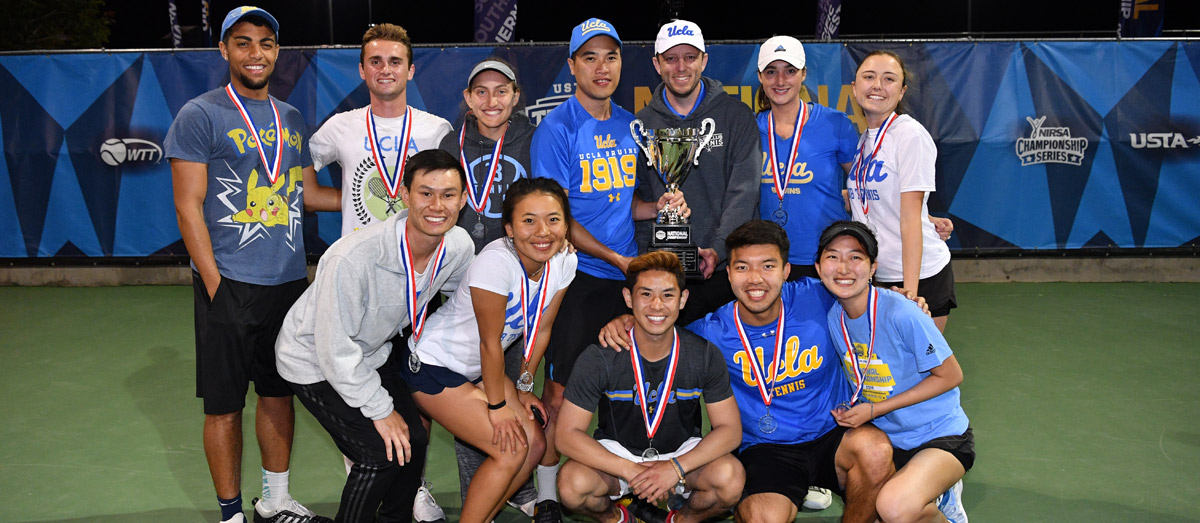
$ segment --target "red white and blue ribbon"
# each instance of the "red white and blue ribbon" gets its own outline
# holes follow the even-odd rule
[[[781,301],[779,315],[775,331],[774,350],[770,366],[764,370],[763,365],[756,356],[750,341],[741,322],[738,307],[734,306],[734,316],[736,329],[743,347],[744,353],[750,364],[751,369],[764,404],[769,407],[773,399],[773,386],[775,377],[782,364],[780,360],[784,353],[783,347],[785,338],[784,327],[786,314],[785,305]]]
[[[768,116],[768,144],[769,156],[775,192],[782,202],[786,189],[794,168],[803,129],[807,121],[808,107],[801,99],[796,121],[793,128],[793,134],[786,168],[782,174],[780,173],[775,142],[775,128],[773,114],[773,109]]]
[[[402,264],[405,270],[407,283],[405,296],[407,308],[412,329],[412,337],[414,344],[418,341],[424,326],[428,301],[417,312],[416,307],[421,291],[416,290],[416,272],[408,239],[407,229],[401,236],[400,245]],[[443,236],[427,267],[433,268],[428,281],[432,285],[441,269],[446,255],[445,248],[445,239]]]
[[[487,177],[483,184],[481,192],[476,190],[477,185],[472,175],[466,157],[464,148],[466,123],[465,121],[459,135],[460,154],[460,162],[466,175],[468,187],[467,195],[470,204],[478,215],[482,215],[487,205],[491,190],[493,186],[496,173],[500,164],[500,156],[504,141],[503,135],[496,141],[493,151]]]
[[[524,342],[523,351],[524,363],[528,363],[532,356],[542,319],[549,303],[548,294],[550,265],[548,261],[544,266],[539,289],[535,294],[530,287],[532,282],[526,273],[521,290],[521,307],[524,330]],[[518,255],[518,264],[520,260]]]
[[[866,313],[869,326],[870,337],[865,367],[860,367],[858,358],[855,353],[853,344],[848,333],[844,308],[841,314],[841,328],[844,340],[847,347],[847,352],[856,387],[853,395],[849,402],[852,407],[857,401],[864,387],[865,381],[865,368],[869,367],[873,358],[879,297],[878,292],[872,285],[868,284],[868,307]]]
[[[400,142],[397,146],[397,156],[390,174],[383,160],[382,146],[379,142],[379,138],[374,118],[369,106],[366,112],[367,137],[373,159],[385,183],[385,187],[389,197],[393,199],[397,199],[403,176],[403,169],[408,157],[409,144],[412,130],[412,111],[406,107],[403,125],[400,132]]]
[[[668,401],[673,388],[679,356],[679,338],[677,330],[673,327],[673,341],[663,381],[658,389],[659,393],[658,398],[659,407],[652,416],[648,412],[647,398],[644,388],[645,376],[633,329],[629,330],[630,346],[630,353],[635,380],[635,387],[638,397],[648,439],[652,440],[662,422]]]
[[[900,115],[893,112],[880,127],[875,139],[873,150],[869,157],[865,156],[866,141],[869,131],[864,133],[860,139],[859,150],[851,170],[855,180],[856,188],[864,216],[870,213],[865,191],[867,172],[870,164],[874,159],[879,151],[885,135],[892,124]]]
[[[270,183],[274,185],[280,174],[282,161],[282,131],[280,115],[272,98],[268,97],[274,117],[274,123],[276,135],[276,144],[273,163],[268,162],[265,152],[265,147],[253,122],[250,114],[231,84],[227,84],[225,91],[234,104],[254,139],[256,148],[267,174]]]

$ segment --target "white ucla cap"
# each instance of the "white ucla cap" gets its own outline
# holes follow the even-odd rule
[[[661,27],[655,42],[655,54],[661,54],[673,47],[683,44],[691,45],[700,51],[705,53],[705,44],[701,30],[696,24],[685,20],[676,20]]]
[[[801,42],[792,37],[783,35],[773,37],[765,41],[760,47],[757,62],[759,72],[763,71],[770,63],[776,60],[782,60],[799,69],[805,69],[805,53]]]

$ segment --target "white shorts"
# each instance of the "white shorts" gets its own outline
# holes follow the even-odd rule
[[[680,456],[692,450],[701,441],[701,437],[691,437],[683,443],[673,452],[659,454],[658,458],[654,460],[648,460],[632,453],[621,444],[615,440],[607,439],[601,439],[597,441],[609,451],[619,457],[637,463],[641,463],[647,461],[663,461]],[[628,484],[623,478],[618,478],[620,489],[617,495],[608,496],[613,500],[618,499],[630,493],[630,489]],[[676,486],[676,493],[683,494],[685,489],[681,486]]]

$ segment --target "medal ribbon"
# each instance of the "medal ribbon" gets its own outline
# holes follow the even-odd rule
[[[397,199],[403,175],[403,168],[408,156],[409,143],[412,130],[412,112],[406,107],[403,125],[400,134],[402,144],[397,146],[398,154],[390,175],[383,161],[382,146],[379,141],[375,120],[369,106],[366,112],[367,137],[374,162],[378,168],[385,183],[385,187],[390,198]]]
[[[496,141],[491,158],[488,174],[479,196],[476,196],[476,184],[469,168],[464,149],[466,121],[460,131],[459,143],[460,147],[460,162],[466,175],[468,187],[467,195],[470,203],[477,215],[482,215],[483,211],[487,205],[494,182],[495,175],[500,164],[499,160],[504,141],[503,135]]]
[[[412,337],[414,344],[418,341],[424,326],[428,301],[417,311],[415,307],[421,292],[416,290],[416,274],[411,249],[408,242],[408,235],[406,230],[401,237],[401,261],[406,273],[407,284],[405,298],[410,321],[412,328]],[[446,255],[444,236],[430,261],[434,271],[429,276],[430,285],[432,285],[441,269]]]
[[[851,169],[855,182],[864,216],[869,213],[869,207],[866,201],[865,189],[867,172],[869,165],[875,158],[883,142],[884,135],[899,115],[893,112],[880,128],[875,139],[873,150],[869,157],[865,157],[866,140],[869,132],[864,132],[860,139],[859,150]]]
[[[782,174],[779,172],[775,138],[773,111],[768,115],[768,142],[769,158],[771,166],[775,192],[782,202],[786,187],[790,179],[796,160],[803,127],[807,122],[807,115],[808,111],[807,104],[801,101],[793,133],[786,169]]]
[[[535,294],[530,288],[531,280],[526,272],[521,289],[521,306],[524,329],[524,345],[523,349],[524,363],[528,364],[531,358],[538,334],[540,323],[550,300],[548,300],[548,287],[550,268],[550,264],[548,261],[544,266],[539,289]],[[532,297],[537,299],[530,302]],[[518,255],[518,262],[520,265],[520,259]]]
[[[865,368],[860,368],[859,362],[853,348],[853,344],[849,336],[844,309],[841,315],[841,329],[847,348],[847,354],[850,359],[853,374],[856,386],[855,391],[850,401],[851,407],[855,404],[865,384]],[[868,368],[873,357],[875,338],[879,295],[874,286],[868,285],[868,301],[867,316],[870,332],[870,339],[866,359]]]
[[[648,413],[646,393],[643,389],[645,378],[633,328],[629,331],[630,343],[630,352],[635,379],[635,387],[639,400],[648,439],[652,440],[658,429],[663,419],[666,405],[673,387],[678,362],[679,348],[679,338],[677,330],[673,326],[673,341],[666,371],[659,389],[660,393],[658,397],[659,407],[652,419]]]
[[[758,389],[765,405],[769,407],[773,399],[772,387],[768,386],[766,373],[754,352],[748,337],[742,325],[738,309],[735,305],[734,310],[735,325],[743,347],[743,350],[749,361],[751,370],[755,378]],[[781,301],[779,316],[775,332],[774,351],[772,362],[769,368],[771,385],[773,386],[775,375],[780,367],[780,357],[783,352],[784,338],[784,321],[786,314],[785,306]]]
[[[256,148],[267,174],[270,184],[274,185],[280,174],[282,153],[283,149],[281,135],[282,131],[280,115],[272,98],[268,97],[274,117],[274,123],[276,131],[276,144],[273,164],[268,161],[264,150],[265,146],[259,136],[258,129],[254,124],[250,114],[231,84],[227,84],[225,91],[234,104],[254,139]]]

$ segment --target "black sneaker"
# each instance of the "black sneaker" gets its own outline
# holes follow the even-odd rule
[[[253,519],[254,523],[334,523],[334,520],[326,517],[319,516],[306,508],[293,499],[273,513],[265,515],[261,513],[257,505],[259,499],[255,498],[251,501],[254,508],[254,515]]]
[[[537,503],[534,508],[533,523],[562,523],[562,513],[558,502],[553,500],[544,500]]]
[[[668,512],[655,505],[651,504],[635,496],[628,498],[629,502],[627,506],[629,513],[636,519],[645,523],[666,523]]]

